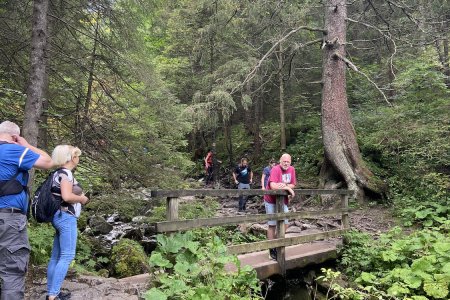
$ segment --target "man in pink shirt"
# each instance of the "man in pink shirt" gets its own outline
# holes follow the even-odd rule
[[[295,196],[294,190],[296,183],[296,175],[294,167],[291,166],[291,156],[288,154],[283,154],[280,159],[280,164],[275,166],[271,170],[270,175],[267,187],[267,190],[287,190],[290,195],[284,197],[284,207],[283,211],[288,213],[288,208],[287,206],[289,199]],[[276,205],[276,195],[264,195],[264,199],[266,214],[274,214]],[[268,226],[267,236],[268,240],[276,238],[275,234],[276,224],[276,220],[268,220]],[[276,249],[270,249],[269,252],[271,258],[276,260]],[[288,220],[285,220],[285,228],[287,228]]]

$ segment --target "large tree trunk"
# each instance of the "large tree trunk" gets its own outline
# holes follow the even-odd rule
[[[33,9],[32,34],[30,62],[31,65],[29,79],[29,84],[27,90],[27,98],[25,106],[25,114],[23,128],[23,135],[30,144],[36,146],[39,132],[39,122],[42,112],[42,108],[45,88],[46,58],[47,28],[47,20],[48,0],[34,0]]]
[[[382,182],[377,180],[364,163],[357,144],[356,135],[349,112],[346,91],[346,66],[343,60],[345,58],[346,28],[345,20],[347,15],[346,0],[327,0],[325,7],[325,28],[328,32],[325,43],[323,61],[323,83],[322,106],[322,132],[325,154],[324,169],[330,168],[334,170],[322,170],[320,174],[325,174],[329,178],[324,178],[324,187],[336,186],[336,173],[344,180],[348,188],[354,191],[355,197],[361,201],[364,197],[364,190],[367,189],[381,194],[383,186]]]

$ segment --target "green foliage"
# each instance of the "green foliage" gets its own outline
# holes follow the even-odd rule
[[[34,265],[42,265],[47,264],[50,258],[53,242],[55,231],[51,224],[46,223],[40,224],[31,221],[29,228],[28,233],[31,249],[30,258],[30,263]]]
[[[158,247],[152,254],[150,260],[151,270],[155,276],[152,287],[145,295],[146,299],[237,299],[262,299],[258,294],[260,290],[255,271],[248,267],[241,268],[237,257],[227,255],[225,246],[218,237],[210,238],[208,243],[204,245],[196,241],[192,233],[182,234],[178,233],[170,236],[157,235]],[[225,266],[231,263],[236,265],[237,271],[233,273],[225,270]]]
[[[347,236],[350,243],[343,249],[341,264],[346,274],[354,274],[357,283],[366,290],[386,291],[388,295],[394,298],[410,298],[416,296],[424,296],[430,299],[447,299],[449,293],[450,277],[450,237],[445,229],[440,231],[427,229],[414,232],[407,237],[399,228],[395,228],[390,232],[381,236],[378,240],[373,240],[367,235],[354,232]]]
[[[148,271],[149,267],[148,262],[148,258],[143,249],[141,245],[137,242],[132,240],[126,239],[121,239],[117,244],[113,246],[111,256],[111,264],[115,275],[120,278],[127,277],[144,273]]]
[[[98,253],[97,248],[100,248],[95,244],[99,243],[98,239],[78,233],[77,248],[76,250],[75,263],[74,267],[81,273],[91,273],[95,274],[99,270],[100,270],[109,263],[109,259],[106,253]]]
[[[43,265],[48,264],[51,254],[55,232],[54,228],[51,224],[47,223],[38,224],[38,223],[31,222],[28,231],[31,248],[30,259],[30,263],[34,265]],[[107,265],[109,261],[107,257],[100,255],[94,255],[94,245],[92,240],[80,233],[78,233],[77,245],[75,259],[75,268],[85,273],[94,273],[103,266]]]
[[[432,172],[419,177],[412,176],[408,182],[403,182],[399,180],[392,180],[391,196],[395,201],[396,206],[399,208],[397,211],[404,221],[404,225],[410,226],[414,224],[419,224],[425,227],[439,226],[443,224],[449,224],[450,216],[450,194],[448,188],[450,185],[450,178],[441,174]]]
[[[179,208],[179,219],[186,219],[205,218],[214,216],[219,206],[219,203],[216,198],[208,197],[203,198],[205,199],[197,199],[193,201],[189,201],[180,203]],[[153,207],[152,213],[148,220],[150,222],[156,222],[166,220],[166,202],[164,201],[158,206]]]

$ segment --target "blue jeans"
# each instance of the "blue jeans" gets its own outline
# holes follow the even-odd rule
[[[246,204],[248,196],[239,196],[239,211],[245,211],[246,209]],[[250,189],[250,184],[240,183],[238,185],[238,189]]]
[[[47,293],[51,296],[58,295],[63,282],[68,270],[70,264],[75,256],[77,237],[77,218],[68,212],[61,212],[58,210],[53,219],[52,224],[56,231],[53,245],[52,252],[47,271]]]

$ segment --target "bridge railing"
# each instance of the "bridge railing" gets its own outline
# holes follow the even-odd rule
[[[296,212],[280,213],[283,209],[283,202],[284,196],[288,194],[285,190],[242,190],[220,189],[202,189],[196,190],[192,190],[156,190],[150,192],[152,197],[166,197],[166,215],[167,221],[157,222],[155,224],[156,232],[161,233],[181,231],[200,228],[218,226],[235,225],[247,222],[260,222],[270,220],[276,220],[276,228],[277,238],[271,240],[228,246],[228,252],[231,254],[240,254],[276,248],[277,250],[277,260],[283,275],[285,274],[285,247],[297,244],[342,236],[350,228],[349,223],[349,215],[350,211],[348,205],[350,196],[354,193],[349,190],[303,189],[294,189],[296,195],[338,195],[341,200],[341,209],[336,209],[313,211],[300,211]],[[180,197],[195,196],[230,197],[266,195],[276,195],[276,214],[256,214],[241,216],[190,219],[184,220],[180,220],[178,214]],[[326,231],[321,233],[285,238],[285,232],[284,219],[291,219],[295,218],[310,219],[322,216],[341,215],[341,229]]]

